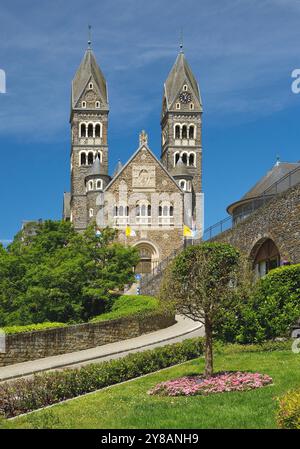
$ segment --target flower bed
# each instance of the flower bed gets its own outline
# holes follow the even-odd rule
[[[195,376],[185,377],[157,384],[155,387],[148,392],[151,395],[178,396],[209,395],[207,394],[220,393],[232,391],[247,391],[253,389],[259,388],[272,383],[272,377],[258,373],[244,372],[222,372],[224,373],[219,373],[209,378],[205,378],[204,376]]]

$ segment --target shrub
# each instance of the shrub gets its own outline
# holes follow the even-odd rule
[[[257,282],[252,293],[249,298],[241,299],[235,303],[235,307],[230,307],[219,319],[216,336],[224,341],[243,343],[256,343],[281,337],[289,337],[292,325],[300,318],[300,264],[277,268],[271,271]]]
[[[278,427],[286,429],[300,429],[300,390],[294,391],[289,392],[282,397],[279,401],[279,409],[277,417]]]
[[[55,328],[60,327],[65,327],[68,325],[64,323],[49,322],[45,322],[45,323],[34,324],[21,326],[8,326],[1,329],[8,335],[9,334],[14,334],[28,332],[37,331]]]
[[[150,296],[136,295],[123,295],[113,299],[109,305],[110,311],[107,312],[93,318],[90,322],[96,322],[110,320],[129,316],[134,315],[141,315],[150,312],[158,310],[158,300],[154,297]]]
[[[0,384],[0,413],[7,417],[11,417],[43,407],[99,389],[171,366],[197,357],[203,354],[203,339],[194,339],[138,353],[128,355],[123,358],[86,366],[78,369],[67,369],[60,371],[38,374],[31,378],[7,382]]]

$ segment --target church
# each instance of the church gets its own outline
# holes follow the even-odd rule
[[[97,62],[90,43],[72,82],[71,97],[71,150],[70,161],[71,181],[70,192],[64,193],[63,218],[71,221],[78,232],[84,231],[89,224],[96,222],[98,230],[108,226],[118,229],[118,240],[126,245],[136,246],[140,254],[140,262],[135,272],[143,274],[151,273],[159,263],[184,244],[184,240],[191,233],[199,238],[203,235],[204,196],[202,189],[202,102],[198,83],[180,45],[180,51],[163,87],[161,119],[161,145],[160,160],[149,147],[146,131],[141,132],[136,144],[133,141],[133,153],[130,159],[123,165],[119,162],[112,176],[109,175],[109,158],[108,135],[109,110],[108,89],[106,80]]]

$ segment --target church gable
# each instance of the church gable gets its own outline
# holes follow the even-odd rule
[[[168,193],[181,193],[181,190],[173,179],[146,145],[142,145],[107,187],[106,191],[118,191],[121,183],[126,183],[128,191],[133,193],[138,192],[145,193],[149,192]]]

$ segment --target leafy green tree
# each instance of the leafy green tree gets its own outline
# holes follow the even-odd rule
[[[205,330],[205,375],[208,377],[213,374],[213,331],[216,318],[224,309],[228,300],[233,294],[237,281],[239,262],[240,256],[238,251],[230,245],[221,243],[205,243],[195,246],[190,246],[178,255],[171,263],[167,271],[163,280],[160,295],[161,302],[168,308],[175,310],[179,313],[196,321],[203,323]]]
[[[70,223],[49,221],[38,225],[35,231],[35,235],[26,235],[19,233],[14,241],[6,251],[0,253],[0,325],[28,324],[49,321],[69,322],[82,320],[86,320],[93,316],[103,312],[106,304],[115,291],[121,290],[126,284],[134,280],[133,268],[138,261],[137,251],[133,248],[127,248],[116,242],[116,231],[108,228],[104,229],[99,237],[95,234],[95,225],[90,226],[83,234],[76,233]]]

